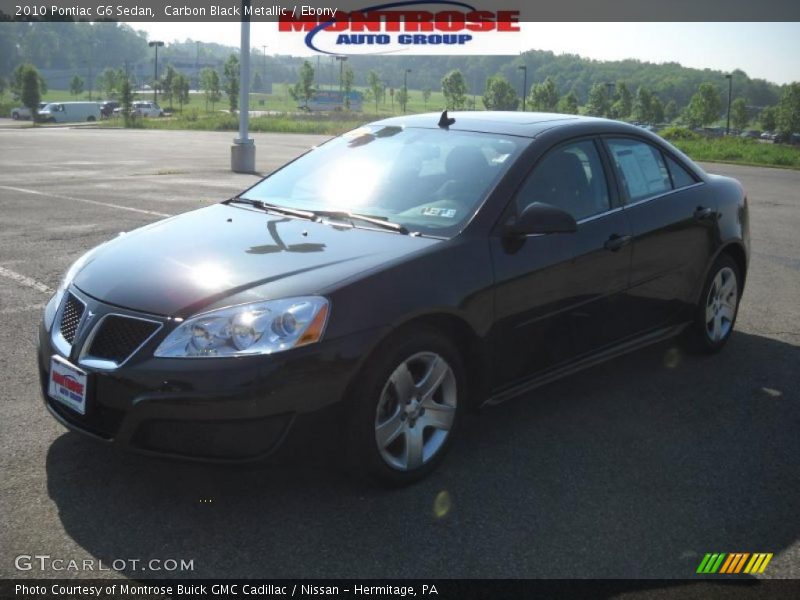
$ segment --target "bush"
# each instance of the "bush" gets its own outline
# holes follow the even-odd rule
[[[683,127],[671,126],[659,132],[659,135],[665,139],[670,141],[681,140],[696,140],[700,138],[700,136],[687,128]]]

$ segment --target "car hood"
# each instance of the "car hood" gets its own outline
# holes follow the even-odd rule
[[[74,285],[86,294],[109,304],[157,315],[184,317],[236,295],[237,302],[244,298],[248,301],[318,293],[341,281],[413,253],[422,251],[439,241],[394,233],[320,223],[271,214],[245,207],[219,204],[164,220],[120,236],[95,249],[73,280]]]

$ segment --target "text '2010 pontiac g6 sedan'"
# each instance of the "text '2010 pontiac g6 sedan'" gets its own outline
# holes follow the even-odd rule
[[[485,112],[409,116],[379,121],[336,138],[294,160],[239,195],[221,203],[152,224],[97,246],[73,264],[43,314],[37,355],[46,408],[66,427],[149,454],[220,461],[252,460],[270,453],[302,417],[329,408],[353,470],[391,484],[406,484],[434,470],[450,446],[466,409],[497,403],[582,368],[678,334],[700,351],[717,352],[732,335],[750,256],[746,194],[736,180],[708,174],[657,135],[620,122],[554,114]]]

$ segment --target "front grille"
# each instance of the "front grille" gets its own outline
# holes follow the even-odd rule
[[[73,343],[77,329],[84,312],[85,308],[83,303],[70,293],[69,293],[65,302],[60,323],[60,330],[63,337],[69,344]]]
[[[81,415],[69,409],[59,402],[48,396],[46,401],[53,411],[70,424],[105,439],[112,439],[116,436],[125,415],[123,411],[94,403],[87,411],[87,415]]]
[[[160,327],[159,323],[116,315],[111,315],[103,319],[98,330],[94,336],[87,354],[93,358],[108,360],[121,364]]]

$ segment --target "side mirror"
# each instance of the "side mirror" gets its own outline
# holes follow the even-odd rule
[[[507,233],[514,235],[548,234],[559,233],[573,233],[577,231],[577,223],[573,216],[561,209],[545,203],[535,202],[528,205],[522,212],[507,228]]]

